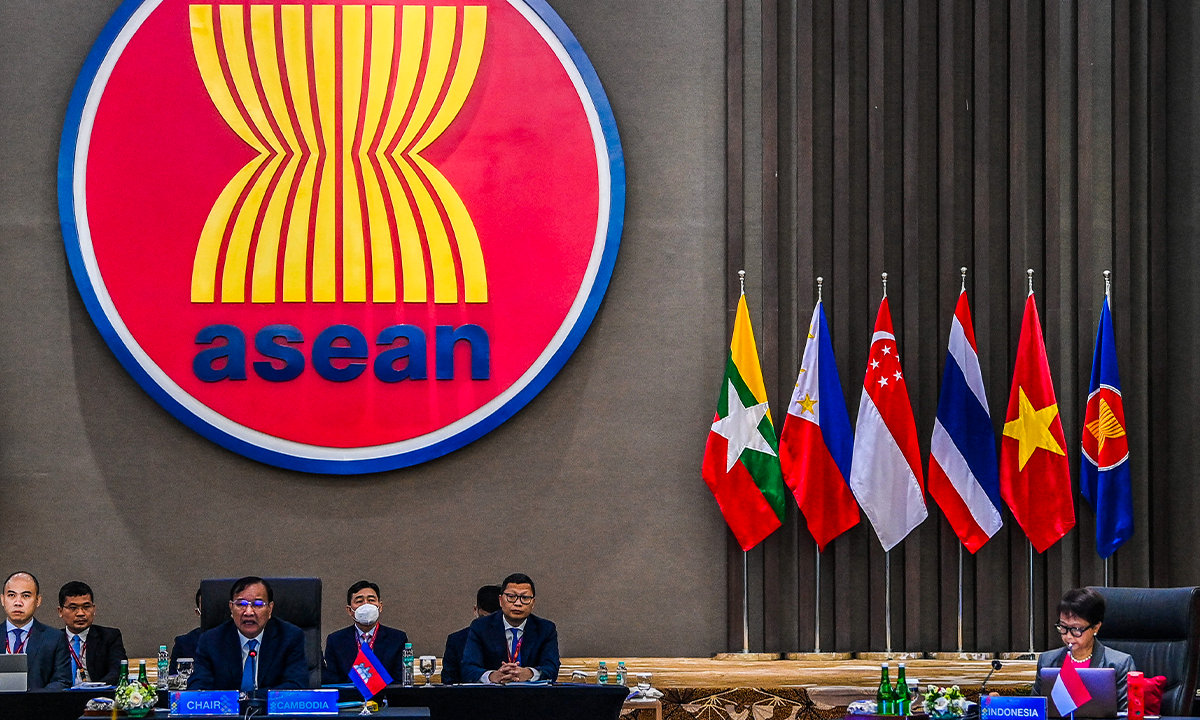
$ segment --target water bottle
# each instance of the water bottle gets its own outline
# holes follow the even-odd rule
[[[410,687],[414,685],[414,656],[411,643],[405,643],[402,656],[403,666],[403,672],[402,685],[406,687]]]
[[[145,659],[140,659],[139,664],[138,683],[145,687],[149,685],[147,676],[146,663]]]
[[[899,665],[896,685],[894,689],[895,714],[902,716],[910,715],[910,697],[908,694],[908,684],[906,678],[905,663],[901,662]]]
[[[170,654],[166,645],[160,645],[158,653],[157,666],[157,687],[161,690],[166,690],[169,672]]]
[[[597,683],[605,686],[608,682],[608,669],[605,661],[600,661],[597,674]]]
[[[122,660],[118,682],[118,688],[126,686],[129,684],[129,667],[128,660]]]
[[[876,695],[877,711],[877,715],[891,715],[895,714],[893,707],[893,693],[892,686],[889,679],[889,669],[886,662],[881,665],[881,681]]]
[[[627,686],[627,669],[623,661],[618,661],[617,678],[617,683],[622,686]]]

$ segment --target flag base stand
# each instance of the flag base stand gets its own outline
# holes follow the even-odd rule
[[[981,661],[996,659],[996,653],[988,652],[956,652],[931,652],[926,654],[927,659],[943,661]]]
[[[924,652],[904,652],[897,651],[893,652],[858,652],[854,653],[854,659],[877,662],[886,661],[903,661],[924,659]]]
[[[795,652],[785,654],[783,659],[797,661],[840,661],[853,659],[853,654],[848,652]]]
[[[780,653],[725,652],[727,653],[718,653],[712,657],[714,660],[723,661],[749,661],[753,662],[766,661],[775,661],[781,659],[782,654]]]
[[[1004,660],[1037,660],[1042,653],[1029,651],[1022,652],[1007,652],[999,654],[999,659]]]

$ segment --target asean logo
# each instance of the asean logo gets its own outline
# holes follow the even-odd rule
[[[70,103],[60,156],[60,211],[71,270],[93,320],[126,369],[166,409],[201,434],[236,452],[269,464],[310,472],[363,473],[414,465],[458,449],[500,425],[533,398],[563,366],[592,322],[612,275],[624,219],[624,161],[612,112],[597,75],[567,27],[543,0],[390,1],[360,2],[128,0],[110,21],[87,60]]]

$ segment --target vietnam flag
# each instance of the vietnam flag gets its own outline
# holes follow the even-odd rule
[[[730,352],[713,422],[706,446],[702,469],[703,478],[715,497],[727,523],[744,551],[752,549],[783,523],[786,491],[779,462],[776,436],[767,402],[767,397],[744,292],[738,304]]]
[[[1043,552],[1065,535],[1075,524],[1069,465],[1065,450],[1066,444],[1047,359],[1041,326],[1032,289],[1027,298],[1000,452],[1000,487],[1002,496],[1037,552]]]

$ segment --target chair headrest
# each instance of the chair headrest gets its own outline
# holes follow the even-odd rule
[[[270,583],[273,593],[274,609],[271,617],[287,621],[303,628],[319,627],[321,620],[322,587],[320,578],[264,578]],[[201,627],[206,630],[219,625],[230,618],[228,606],[229,592],[237,578],[205,579],[201,584],[202,606]]]
[[[1185,640],[1200,618],[1200,587],[1166,588],[1114,588],[1092,587],[1104,597],[1106,604],[1105,617],[1100,635],[1102,643],[1105,638],[1127,638],[1143,640],[1172,641]]]

